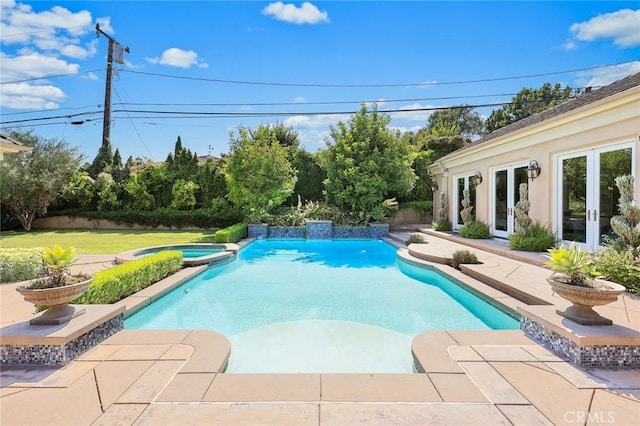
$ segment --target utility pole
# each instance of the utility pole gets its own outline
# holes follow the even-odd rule
[[[109,42],[108,47],[107,67],[106,76],[105,94],[103,120],[103,125],[102,146],[105,147],[108,143],[110,138],[111,116],[111,91],[112,69],[112,64],[114,60],[114,44],[116,44],[118,49],[120,49],[128,53],[130,52],[129,47],[123,47],[113,38],[100,29],[100,26],[97,22],[96,27],[96,35],[98,39],[101,34],[107,38]],[[120,51],[116,61],[119,63],[124,63],[122,60],[122,55]]]

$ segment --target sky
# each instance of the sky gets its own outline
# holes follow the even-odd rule
[[[299,132],[302,146],[311,153],[326,147],[331,125],[347,120],[363,103],[377,103],[380,111],[388,111],[393,129],[416,131],[424,126],[435,109],[464,104],[479,106],[476,111],[485,117],[525,87],[538,88],[547,81],[577,88],[599,87],[640,71],[640,7],[637,1],[530,2],[342,1],[284,2],[224,1],[0,1],[0,127],[31,130],[44,138],[65,139],[91,162],[101,144],[109,38],[96,35],[96,24],[119,44],[129,48],[123,64],[113,63],[110,140],[125,159],[131,156],[163,161],[180,135],[183,146],[200,155],[228,153],[230,132],[237,132],[239,125],[251,128],[279,121]]]

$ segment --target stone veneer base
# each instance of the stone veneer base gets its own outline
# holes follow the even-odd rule
[[[536,307],[531,306],[524,308],[519,307],[518,311],[521,315],[520,327],[524,334],[538,342],[548,349],[566,359],[574,365],[586,368],[640,368],[640,333],[616,325],[608,326],[582,326],[564,318],[557,316],[553,307]],[[550,313],[558,317],[549,317]]]
[[[73,319],[69,324],[62,326],[37,326],[29,325],[28,321],[4,327],[1,331],[0,344],[0,365],[4,366],[15,365],[63,366],[124,328],[124,308],[114,308],[109,305],[99,305],[98,309],[91,312],[93,306],[87,306],[88,313]],[[91,321],[83,321],[84,315],[87,315],[86,319]]]

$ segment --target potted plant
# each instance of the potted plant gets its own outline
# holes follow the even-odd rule
[[[62,324],[85,312],[84,308],[78,309],[68,303],[79,297],[87,291],[92,280],[91,276],[84,274],[71,275],[69,268],[75,261],[76,251],[72,246],[65,249],[56,244],[53,249],[45,248],[43,256],[48,275],[32,281],[29,286],[19,286],[16,290],[23,296],[25,300],[39,306],[45,306],[49,308],[40,316],[32,319],[30,323],[36,325]]]
[[[555,293],[573,304],[563,311],[556,310],[558,314],[582,325],[612,325],[612,320],[603,317],[593,310],[594,306],[605,305],[615,301],[626,289],[623,285],[599,279],[600,273],[596,271],[593,261],[587,252],[579,247],[573,242],[569,247],[561,246],[549,249],[548,261],[544,264],[555,272],[547,280]]]

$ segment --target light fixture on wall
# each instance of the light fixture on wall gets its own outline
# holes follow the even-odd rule
[[[476,186],[482,183],[483,179],[481,174],[480,171],[476,171],[474,175],[470,177],[470,179],[474,186]]]
[[[539,163],[535,160],[531,160],[528,167],[527,166],[526,172],[529,179],[532,180],[538,177],[540,173],[541,169],[538,164]]]
[[[437,191],[438,189],[438,185],[436,179],[433,177],[431,177],[431,188],[433,192]]]

